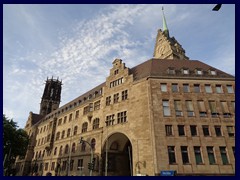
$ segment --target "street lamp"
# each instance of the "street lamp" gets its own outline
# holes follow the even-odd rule
[[[81,137],[80,142],[80,144],[85,143],[86,143],[90,146],[91,154],[90,160],[89,167],[88,167],[90,171],[89,174],[91,176],[92,176],[93,164],[93,149],[90,143],[84,140],[83,141],[83,137]]]

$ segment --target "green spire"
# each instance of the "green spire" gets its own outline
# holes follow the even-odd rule
[[[162,6],[163,20],[163,32],[168,38],[169,36],[169,32],[166,21],[164,13],[164,9]]]

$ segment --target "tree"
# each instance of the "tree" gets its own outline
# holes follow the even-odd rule
[[[13,121],[14,120],[7,118],[3,113],[3,139],[4,157],[5,167],[9,168],[14,162],[17,156],[24,156],[26,152],[28,145],[29,139],[28,135],[25,130],[21,129],[18,129],[17,123]]]

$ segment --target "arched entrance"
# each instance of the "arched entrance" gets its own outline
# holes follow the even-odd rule
[[[115,133],[111,135],[110,135],[107,140],[106,140],[102,150],[102,168],[103,176],[131,176],[132,174],[132,146],[130,141],[127,136],[122,133]]]

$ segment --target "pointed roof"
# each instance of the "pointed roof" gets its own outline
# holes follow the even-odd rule
[[[167,26],[166,19],[164,13],[164,8],[162,7],[163,21],[163,32],[168,38],[169,36],[169,31]]]

